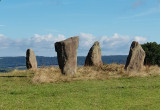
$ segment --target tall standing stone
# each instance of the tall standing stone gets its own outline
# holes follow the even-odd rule
[[[101,57],[101,50],[100,45],[98,41],[96,41],[90,49],[86,58],[85,62],[85,66],[102,66],[103,64]]]
[[[130,71],[141,71],[142,67],[143,68],[145,56],[145,51],[144,51],[139,43],[135,41],[133,41],[131,45],[129,55],[128,55],[125,67],[125,70]]]
[[[79,43],[79,37],[72,37],[63,41],[57,42],[55,44],[55,50],[57,53],[57,55],[59,67],[61,70],[62,74],[72,74],[76,73],[77,65],[77,50]]]
[[[26,54],[26,65],[27,69],[37,69],[37,62],[35,54],[33,50],[31,49],[27,49]]]

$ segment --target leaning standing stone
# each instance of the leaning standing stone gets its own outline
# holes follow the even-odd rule
[[[145,51],[144,51],[139,43],[135,41],[133,41],[131,45],[129,55],[128,55],[125,67],[125,70],[130,71],[141,71],[142,67],[143,69],[145,55]]]
[[[103,64],[101,57],[101,50],[100,45],[98,41],[96,41],[90,49],[86,58],[85,62],[85,66],[102,66]]]
[[[37,69],[37,62],[35,54],[33,50],[31,49],[27,49],[26,54],[26,65],[27,69]]]
[[[79,37],[72,37],[63,41],[57,42],[55,44],[55,50],[57,53],[57,55],[59,67],[61,70],[62,74],[72,74],[76,73],[77,65],[77,50],[79,43]]]

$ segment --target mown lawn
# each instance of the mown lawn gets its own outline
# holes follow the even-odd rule
[[[32,110],[85,110],[128,110],[126,109],[133,110],[160,110],[160,76],[153,77],[137,78],[125,78],[117,79],[99,80],[79,81],[65,82],[49,84],[38,84],[36,85],[31,83],[31,78],[23,76],[19,77],[5,77],[4,74],[2,78],[0,75],[0,110],[23,110],[27,109]]]

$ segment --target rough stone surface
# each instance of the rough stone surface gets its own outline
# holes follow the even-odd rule
[[[33,50],[31,49],[27,49],[26,54],[26,65],[27,69],[37,69],[37,62],[35,54]]]
[[[77,50],[79,43],[79,37],[72,37],[63,41],[57,42],[55,44],[55,50],[57,53],[57,55],[59,67],[61,70],[62,74],[72,74],[76,73],[77,67]]]
[[[145,51],[144,51],[139,43],[135,41],[133,41],[131,45],[129,55],[128,55],[125,67],[125,70],[130,71],[141,71],[142,67],[143,68],[145,56]]]
[[[96,41],[90,49],[86,58],[85,62],[85,66],[102,66],[103,64],[101,57],[101,50],[100,45],[98,41]]]

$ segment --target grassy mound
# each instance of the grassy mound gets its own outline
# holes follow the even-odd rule
[[[110,65],[105,65],[101,67],[78,67],[77,72],[76,74],[72,75],[62,75],[59,68],[57,67],[47,67],[41,68],[36,71],[34,76],[32,80],[32,82],[37,84],[38,83],[63,82],[69,81],[82,80],[103,80],[113,78],[121,78],[138,77],[142,77],[151,76],[160,75],[160,68],[157,66],[145,66],[141,72],[129,72],[129,73],[124,70],[124,65],[112,64],[108,64]]]

